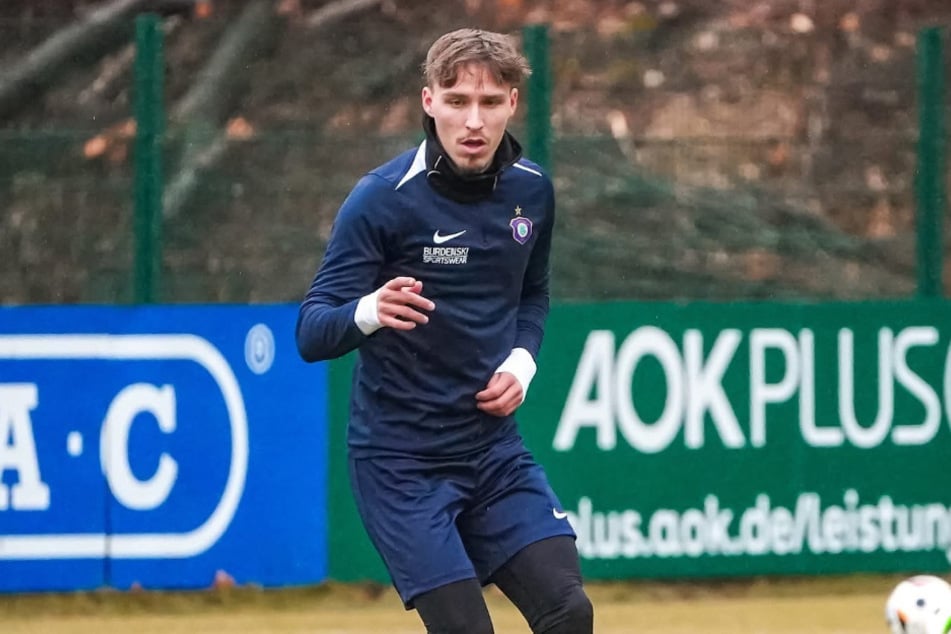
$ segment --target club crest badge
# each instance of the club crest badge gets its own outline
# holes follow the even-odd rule
[[[515,209],[516,217],[512,218],[509,224],[512,230],[512,235],[514,240],[523,245],[529,240],[532,234],[533,225],[531,220],[525,217],[521,216],[521,207],[517,206]]]

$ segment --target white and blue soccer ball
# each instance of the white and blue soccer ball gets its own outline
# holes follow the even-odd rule
[[[928,575],[917,575],[903,580],[893,589],[886,602],[885,617],[892,634],[948,634],[951,630],[951,585],[939,577]]]

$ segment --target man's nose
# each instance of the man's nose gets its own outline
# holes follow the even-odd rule
[[[481,111],[478,105],[474,103],[468,110],[466,121],[466,127],[473,130],[480,129],[483,125]]]

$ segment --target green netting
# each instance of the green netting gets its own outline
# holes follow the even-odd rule
[[[664,29],[655,24],[636,23],[608,33],[583,26],[552,29],[554,176],[560,206],[553,262],[555,299],[847,299],[909,296],[915,290],[914,190],[916,129],[914,25],[896,24],[888,47],[843,43],[832,49],[820,38],[750,29],[724,31],[716,21]],[[274,47],[248,67],[223,121],[211,121],[208,136],[188,137],[174,113],[228,27],[227,11],[216,20],[167,26],[169,127],[164,180],[169,189],[186,195],[164,223],[161,299],[171,302],[252,302],[297,301],[318,264],[337,207],[362,173],[419,140],[418,66],[430,38],[461,20],[454,14],[427,16],[421,9],[414,22],[374,13],[338,24],[318,37],[301,22],[289,22]],[[5,303],[126,302],[132,298],[134,156],[131,132],[131,49],[119,47],[96,63],[72,69],[36,100],[2,122],[0,140],[0,296]],[[0,18],[0,33],[11,44],[0,56],[0,77],[62,23]],[[207,157],[191,175],[182,171],[185,149]],[[518,135],[525,128],[524,109],[512,126]]]

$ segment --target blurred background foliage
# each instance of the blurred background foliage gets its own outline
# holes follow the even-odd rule
[[[553,263],[555,300],[830,299],[897,298],[915,292],[916,34],[924,26],[951,24],[951,5],[945,0],[643,0],[638,2],[581,0],[382,0],[197,0],[162,3],[166,64],[165,214],[160,298],[166,302],[278,302],[299,300],[314,274],[338,206],[361,174],[420,141],[419,66],[432,39],[453,27],[474,26],[520,34],[527,23],[549,24],[552,78],[553,174],[560,205]],[[150,3],[133,1],[5,0],[0,9],[0,300],[4,303],[114,303],[132,300],[134,143],[132,15]],[[66,41],[64,33],[78,39],[77,52],[47,66],[18,92],[11,89],[42,49]],[[107,8],[130,12],[87,46],[80,40]],[[524,99],[512,131],[522,138],[526,116]]]

